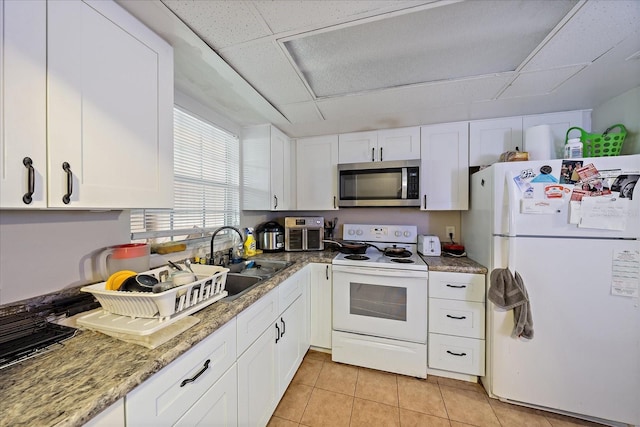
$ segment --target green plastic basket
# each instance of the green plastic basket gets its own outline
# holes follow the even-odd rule
[[[627,133],[626,128],[621,124],[617,124],[610,127],[602,134],[589,133],[579,127],[573,127],[569,128],[566,135],[565,145],[569,139],[569,133],[573,130],[580,130],[580,139],[583,144],[583,157],[594,157],[615,156],[619,155],[625,138]],[[620,132],[610,132],[617,127],[620,128]]]

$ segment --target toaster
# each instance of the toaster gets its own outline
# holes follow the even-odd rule
[[[441,256],[441,246],[439,237],[434,235],[418,235],[418,252],[425,256]]]

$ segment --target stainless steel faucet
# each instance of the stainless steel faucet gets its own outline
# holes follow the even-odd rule
[[[213,265],[215,264],[214,255],[214,240],[217,234],[222,231],[227,229],[235,231],[240,237],[241,244],[242,243],[244,243],[244,237],[239,229],[236,228],[231,226],[223,226],[219,228],[212,234],[210,246],[210,264]]]

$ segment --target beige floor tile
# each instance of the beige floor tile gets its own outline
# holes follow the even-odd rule
[[[482,393],[485,393],[485,391],[481,384],[465,381],[448,378],[442,377],[437,377],[439,386],[441,385],[453,387],[460,388],[468,390],[475,391]]]
[[[301,384],[291,384],[287,389],[284,395],[280,401],[274,413],[275,416],[299,423],[301,419],[310,397],[313,390],[313,387]]]
[[[551,425],[545,417],[543,412],[530,408],[510,404],[494,399],[489,399],[489,402],[502,426],[505,427],[517,427],[521,426],[534,427],[551,427]]]
[[[323,361],[323,362],[326,361],[330,362],[331,360],[331,353],[327,353],[313,350],[309,350],[305,356],[305,358]]]
[[[302,418],[301,424],[312,427],[321,426],[339,427],[340,426],[349,426],[354,398],[342,394],[315,388],[312,393]]]
[[[299,424],[295,422],[285,419],[274,416],[273,416],[267,425],[267,427],[295,427],[299,426]]]
[[[404,376],[397,376],[400,408],[407,409],[443,418],[448,418],[446,410],[438,384],[436,383]]]
[[[319,360],[305,358],[301,364],[292,381],[292,384],[302,384],[310,386],[314,386],[315,385],[323,365],[323,362]]]
[[[359,368],[355,393],[356,397],[373,401],[393,406],[398,406],[398,388],[395,374],[363,368]]]
[[[450,427],[449,419],[441,418],[405,409],[400,409],[400,423],[401,427]]]
[[[358,368],[353,366],[334,363],[326,363],[325,361],[316,382],[315,387],[327,390],[354,396],[357,378]]]
[[[439,386],[442,394],[450,420],[463,422],[478,426],[501,426],[486,396],[481,393],[453,387],[443,386]]]
[[[387,427],[400,426],[399,413],[399,407],[387,405],[381,403],[355,398],[351,419],[350,427],[376,427],[374,426]]]
[[[427,379],[425,379],[429,382],[436,383],[438,382],[438,376],[431,375],[427,375]]]

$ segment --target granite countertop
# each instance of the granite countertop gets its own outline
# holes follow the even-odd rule
[[[330,263],[336,252],[327,250],[322,252],[299,252],[260,254],[259,258],[270,258],[296,262],[292,266],[282,271],[249,292],[230,302],[215,303],[194,314],[201,322],[176,337],[152,350],[142,346],[121,341],[103,334],[87,330],[80,331],[77,335],[49,352],[6,368],[0,372],[0,387],[2,391],[0,426],[79,426],[84,424],[215,331],[279,284],[309,263]],[[466,258],[423,257],[432,271],[453,271],[467,273],[487,273],[485,268]]]

